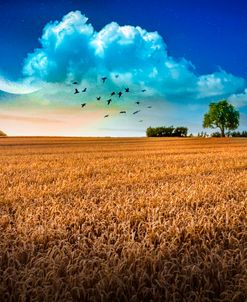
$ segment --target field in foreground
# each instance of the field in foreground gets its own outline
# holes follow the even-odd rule
[[[1,138],[0,143],[0,301],[247,301],[247,139],[106,139],[54,138]]]

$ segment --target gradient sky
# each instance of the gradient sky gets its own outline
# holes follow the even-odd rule
[[[188,126],[190,131],[195,133],[202,130],[202,117],[210,102],[226,97],[239,109],[241,116],[240,129],[247,129],[247,59],[247,5],[242,1],[223,1],[160,1],[88,1],[56,1],[0,1],[0,129],[11,135],[83,135],[141,136],[145,134],[145,130],[148,126],[167,125],[181,125]],[[121,99],[114,97],[110,106],[105,105],[111,91],[124,91],[124,87],[130,87],[130,93],[125,93]],[[87,93],[73,94],[74,87],[71,83],[75,80],[79,82],[78,89],[88,88]],[[104,86],[99,78],[105,75],[109,78]],[[119,115],[119,110],[127,110],[127,115]],[[95,101],[97,95],[102,95],[102,102]],[[80,109],[80,103],[88,103],[84,109]],[[142,110],[134,117],[132,113],[138,109]],[[104,119],[104,114],[110,114],[109,118]],[[115,74],[119,74],[119,78],[115,78]],[[134,103],[140,101],[140,106]],[[146,89],[145,93],[140,91]]]

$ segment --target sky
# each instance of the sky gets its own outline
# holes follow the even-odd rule
[[[0,129],[10,135],[119,136],[144,136],[147,126],[187,126],[192,134],[202,130],[202,120],[210,102],[226,98],[240,111],[240,131],[247,128],[247,11],[245,1],[212,1],[163,1],[159,0],[147,1],[100,1],[96,0],[54,1],[33,1],[0,1]],[[119,98],[117,94],[120,91],[124,94]],[[74,95],[76,87],[80,93]],[[101,77],[107,77],[104,84]],[[111,103],[107,106],[108,99],[112,99]],[[101,96],[100,102],[95,98]],[[81,91],[87,87],[86,93]],[[86,102],[85,108],[80,106]],[[112,91],[117,95],[111,96]],[[129,92],[124,91],[129,87]]]

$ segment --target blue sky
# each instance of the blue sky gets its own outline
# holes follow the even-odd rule
[[[194,133],[201,130],[202,118],[210,102],[226,97],[240,110],[242,130],[247,127],[247,92],[246,88],[247,68],[246,54],[247,48],[247,12],[244,1],[238,1],[238,6],[232,1],[208,1],[204,4],[192,1],[55,1],[51,3],[44,1],[12,1],[0,4],[1,13],[0,42],[0,128],[13,135],[119,135],[123,136],[144,135],[146,127],[158,125],[185,125]],[[106,105],[106,100],[110,98],[110,92],[125,91],[126,86],[130,88],[130,93],[124,93],[121,99],[114,96],[110,105]],[[79,90],[87,87],[87,92],[74,95],[73,81],[77,81]],[[105,85],[101,80],[101,76],[108,76]],[[87,103],[84,111],[80,107],[80,103]],[[127,114],[119,115],[119,110],[126,110]],[[102,98],[101,102],[95,100],[100,94]],[[135,117],[132,113],[137,110],[141,110]],[[108,113],[110,118],[103,118]]]

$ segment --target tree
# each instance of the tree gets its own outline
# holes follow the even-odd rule
[[[225,137],[225,129],[232,130],[236,129],[239,125],[239,112],[226,100],[222,100],[217,103],[210,103],[209,107],[209,111],[204,116],[203,127],[206,128],[219,128],[221,133],[221,137]]]
[[[149,127],[148,129],[147,127],[146,133],[147,137],[152,137],[156,136],[155,129],[151,127]]]
[[[183,137],[187,136],[188,128],[184,127],[179,127],[175,128],[172,126],[168,127],[162,126],[164,127],[159,127],[153,128],[151,127],[147,128],[146,133],[147,137],[174,137],[172,136],[179,137]]]
[[[173,136],[182,137],[186,137],[188,132],[188,128],[186,127],[178,127],[174,129],[174,131]]]

